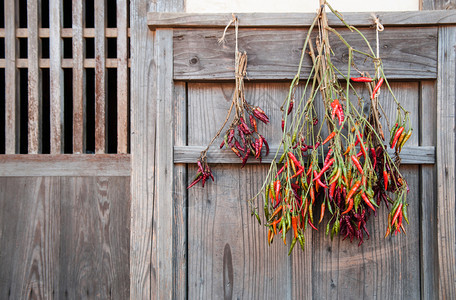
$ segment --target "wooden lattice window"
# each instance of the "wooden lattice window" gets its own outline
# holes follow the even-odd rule
[[[68,1],[50,0],[18,1],[2,0],[0,16],[0,129],[0,154],[121,153],[129,153],[129,61],[128,0],[108,1],[100,0]]]

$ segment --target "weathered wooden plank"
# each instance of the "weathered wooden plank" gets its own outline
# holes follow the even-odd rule
[[[187,182],[187,175],[186,166],[182,165],[174,165],[174,172],[173,185],[174,189],[173,200],[173,289],[173,299],[185,299],[187,286],[187,196],[186,186]],[[174,84],[173,110],[174,126],[174,145],[183,146],[186,144],[187,130],[187,106],[186,83],[178,82]]]
[[[456,299],[456,227],[455,212],[456,208],[455,171],[455,154],[454,150],[455,140],[455,106],[456,94],[455,90],[456,82],[456,55],[455,51],[456,41],[456,27],[439,27],[439,34],[438,78],[437,89],[437,145],[436,149],[437,159],[437,195],[439,196],[437,204],[438,240],[439,268],[439,299]]]
[[[105,9],[106,4],[104,0],[95,0],[95,153],[100,154],[106,152],[106,110],[106,64],[105,59],[106,53],[105,28],[106,26]]]
[[[181,29],[175,30],[174,39],[174,80],[234,80],[233,68],[234,64],[234,35],[232,31],[228,31],[226,44],[222,46],[217,42],[223,31],[215,29]],[[249,58],[249,63],[247,77],[251,80],[279,80],[292,79],[296,74],[303,44],[307,31],[298,29],[259,29],[253,30],[245,29],[239,31],[239,43],[241,51],[247,51]],[[417,28],[388,28],[380,34],[380,52],[386,75],[391,79],[435,78],[437,62],[437,27]],[[333,62],[341,71],[346,74],[348,62],[348,49],[336,35],[330,34],[331,45],[334,52]],[[350,45],[359,50],[369,53],[369,48],[356,32],[351,32],[345,29],[338,29]],[[372,60],[367,60],[359,54],[354,54],[354,61],[360,69],[374,73]],[[310,57],[306,56],[303,65],[301,76],[306,77],[310,73],[312,66]],[[361,30],[374,48],[375,45],[375,30],[371,29]]]
[[[72,58],[73,68],[73,154],[80,154],[85,152],[85,146],[86,142],[85,135],[85,118],[84,114],[86,105],[85,77],[84,66],[84,50],[83,27],[83,14],[84,10],[83,5],[83,1],[73,0],[72,5]]]
[[[436,166],[425,166],[421,166],[420,178],[421,182],[420,187],[421,202],[420,200],[421,230],[420,240],[421,248],[421,295],[423,299],[434,299],[438,298],[438,251],[436,239],[437,225],[437,201]],[[436,144],[437,121],[436,120],[437,115],[436,108],[436,90],[434,81],[421,81],[420,138],[420,145],[427,146]]]
[[[129,155],[111,155],[107,154],[93,155],[72,155],[59,154],[55,155],[0,155],[0,176],[18,177],[29,176],[129,176],[131,171]]]
[[[280,239],[276,239],[271,247],[267,246],[267,232],[264,227],[259,226],[255,218],[250,215],[250,209],[246,200],[254,196],[260,187],[267,171],[267,166],[257,165],[250,165],[241,170],[238,166],[228,166],[212,165],[216,183],[209,183],[204,189],[198,186],[188,190],[188,275],[188,299],[264,299],[291,298],[292,270],[290,264],[290,259],[287,255],[288,249],[283,244]],[[189,145],[203,145],[209,142],[223,122],[232,97],[234,84],[226,84],[188,83],[188,129],[187,139]],[[279,108],[287,92],[288,83],[258,83],[246,85],[246,97],[251,104],[261,106],[268,114],[272,123],[279,124],[281,116]],[[267,126],[259,123],[258,130],[273,143],[278,143],[281,130],[279,126]],[[200,148],[188,168],[188,181],[196,172],[195,162],[203,148]],[[262,199],[257,199],[254,204],[261,207]],[[218,148],[221,138],[215,142],[214,149]]]
[[[436,161],[435,146],[405,146],[400,155],[402,159],[402,164],[411,164],[426,165],[435,164]],[[205,148],[205,146],[174,146],[174,163],[191,163],[196,162],[200,154]],[[234,156],[231,150],[227,149],[218,149],[216,144],[207,154],[207,160],[211,163],[218,163],[227,164],[231,163],[238,164],[243,163],[238,157]],[[270,154],[262,159],[262,163],[270,163],[279,147],[272,145]],[[246,163],[251,164],[259,163],[259,161],[254,160],[250,160]],[[279,149],[279,158],[282,153],[283,155],[283,150]],[[389,149],[388,151],[391,155],[395,152]]]
[[[60,273],[59,262],[60,227],[60,189],[59,178],[45,177],[10,178],[0,177],[0,184],[0,209],[0,258],[0,299],[47,299],[54,298],[59,291],[59,277]]]
[[[16,22],[15,1],[5,1],[5,6],[5,71],[8,76],[5,76],[5,142],[5,154],[13,154],[18,152],[18,143],[16,142],[18,137],[19,118],[17,114],[19,107],[17,99],[17,82],[16,55],[17,57],[16,48],[17,41],[15,36]]]
[[[154,48],[154,57],[156,66],[155,72],[154,89],[155,101],[157,105],[156,139],[160,146],[156,149],[156,201],[157,220],[154,219],[156,225],[153,237],[156,237],[157,245],[156,255],[157,259],[155,269],[157,280],[157,298],[170,299],[172,295],[172,274],[173,270],[172,261],[172,256],[173,252],[172,245],[169,241],[173,234],[173,206],[169,204],[173,203],[173,161],[172,157],[173,141],[173,121],[172,117],[174,108],[173,101],[173,85],[172,72],[173,34],[172,30],[160,30],[155,33]]]
[[[63,90],[63,72],[61,64],[62,54],[62,43],[61,39],[62,15],[62,3],[58,0],[49,0],[49,27],[50,35],[49,39],[50,63],[50,99],[51,141],[51,145],[50,150],[51,154],[57,154],[63,152],[63,109],[64,105]]]
[[[107,58],[106,61],[106,68],[118,68],[118,59],[114,58]],[[61,59],[61,68],[74,68],[74,63],[73,59],[67,59]],[[16,59],[16,68],[28,68],[28,59]],[[83,64],[84,68],[95,68],[95,59],[88,59],[83,59]],[[50,68],[50,59],[44,59],[40,58],[39,61],[39,66],[41,69],[46,68]],[[6,59],[0,59],[0,69],[6,66]],[[129,58],[128,63],[129,67],[131,63]]]
[[[454,0],[421,0],[420,7],[421,10],[452,10],[456,9],[456,1]]]
[[[212,166],[212,170],[216,179],[216,184],[209,183],[203,188],[196,186],[189,190],[188,241],[188,299],[274,299],[291,298],[291,271],[289,263],[290,259],[287,255],[288,249],[281,240],[276,238],[270,247],[267,243],[267,232],[265,227],[259,225],[255,218],[250,215],[250,209],[246,200],[252,197],[260,187],[267,170],[267,166],[258,166],[248,165],[241,171],[237,166]],[[188,174],[195,174],[197,170],[195,165],[190,165]],[[258,199],[254,204],[260,207],[262,199]]]
[[[27,27],[29,36],[27,41],[28,45],[28,116],[28,154],[36,154],[41,152],[42,145],[42,107],[41,92],[42,88],[41,83],[41,72],[39,68],[39,58],[41,52],[39,46],[38,28],[40,27],[40,16],[41,0],[36,0],[32,1],[27,1]]]
[[[232,14],[224,13],[170,13],[150,12],[148,15],[148,24],[151,29],[160,28],[169,28],[218,27],[224,28],[228,22],[232,19]],[[443,10],[428,12],[419,11],[401,12],[380,12],[375,14],[379,17],[381,23],[386,26],[412,26],[444,24],[456,24],[456,13],[453,11]],[[311,13],[237,13],[240,27],[253,27],[257,28],[272,27],[308,27],[312,24],[315,14]],[[373,26],[373,21],[370,13],[344,13],[343,15],[346,22],[354,26]],[[330,26],[344,26],[341,22],[335,15],[328,13],[328,21]],[[447,9],[443,7],[439,9]]]
[[[128,139],[128,59],[127,48],[128,44],[127,35],[127,0],[117,0],[117,28],[118,32],[117,41],[117,116],[117,153],[127,153]]]
[[[106,299],[129,299],[129,227],[128,223],[130,216],[129,212],[130,200],[129,188],[130,182],[129,177],[101,177],[61,177],[61,223],[60,258],[60,290],[55,297],[61,299],[91,299],[95,298]]]
[[[149,87],[152,83],[152,75],[148,70],[152,68],[153,36],[144,26],[145,20],[145,13],[148,9],[147,1],[141,0],[134,0],[130,3],[131,49],[131,57],[132,61],[131,74],[131,164],[132,171],[131,176],[131,220],[130,243],[130,299],[151,299],[151,289],[152,271],[151,267],[152,237],[152,221],[154,201],[153,191],[155,178],[154,170],[155,158],[155,123],[153,118],[156,114],[156,106],[152,102],[152,98],[149,92]]]
[[[74,35],[73,28],[61,28],[61,38],[72,38]],[[95,38],[95,28],[83,28],[83,38]],[[116,38],[118,33],[117,28],[105,28],[105,34],[107,38]],[[27,28],[18,28],[15,30],[17,38],[25,38],[29,37]],[[40,38],[49,38],[50,34],[49,28],[38,28],[38,34]],[[0,28],[0,37],[5,37],[6,33],[4,28]],[[128,29],[127,33],[130,37],[130,30]]]

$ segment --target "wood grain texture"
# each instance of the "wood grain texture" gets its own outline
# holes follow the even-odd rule
[[[266,236],[267,232],[263,226],[259,226],[255,218],[250,215],[250,209],[246,200],[252,197],[258,190],[267,171],[267,165],[250,165],[241,170],[238,166],[212,165],[212,170],[216,179],[216,184],[209,183],[204,189],[198,185],[188,191],[188,299],[263,299],[292,298],[293,277],[291,265],[291,257],[287,256],[288,248],[278,239],[268,248]],[[234,84],[227,84],[188,83],[188,131],[187,138],[189,146],[207,144],[223,122],[232,96]],[[268,114],[272,123],[279,124],[280,118],[279,107],[287,92],[287,83],[246,84],[246,97],[251,104],[261,106]],[[259,131],[273,144],[277,144],[280,134],[280,128],[259,124]],[[188,168],[188,178],[192,178],[196,171],[195,158]],[[254,204],[261,207],[262,199],[257,199]],[[307,265],[303,272],[309,272],[311,267]],[[220,142],[219,138],[215,143],[214,150]]]
[[[437,195],[439,195],[437,206],[439,270],[439,299],[452,299],[456,298],[456,219],[455,212],[456,208],[455,171],[455,153],[454,149],[455,141],[455,106],[456,94],[455,90],[456,82],[456,55],[455,51],[456,41],[456,27],[439,27],[439,57],[438,72],[437,95],[437,165]]]
[[[83,1],[73,0],[72,5],[72,39],[73,85],[73,154],[79,154],[84,153],[86,148],[86,137],[85,133],[86,125],[85,113],[86,107],[86,91],[85,89],[86,85],[84,65],[84,48],[83,29],[84,25],[83,16],[84,10]]]
[[[106,62],[106,68],[118,68],[118,58],[109,58],[105,60]],[[74,63],[73,59],[66,58],[61,60],[61,68],[73,68],[75,63]],[[83,61],[83,68],[95,68],[95,63],[96,63],[95,59],[91,58],[84,58]],[[28,68],[28,59],[22,58],[16,58],[16,68]],[[50,68],[50,59],[45,59],[41,58],[39,61],[39,68],[43,69]],[[5,68],[6,64],[5,59],[0,59],[0,68]],[[132,65],[130,59],[128,61],[128,66]]]
[[[16,25],[16,14],[15,10],[16,5],[16,1],[5,1],[5,62],[5,72],[9,75],[5,77],[5,154],[14,154],[18,152],[19,145],[17,141],[18,138],[19,120],[18,114],[19,108],[17,93],[17,85],[18,81],[17,78],[16,59],[17,55],[16,51],[17,47],[17,40],[15,35]]]
[[[232,19],[232,13],[170,13],[150,12],[148,15],[148,24],[152,29],[164,27],[165,28],[184,28],[202,27],[206,28],[217,27],[224,28],[228,22]],[[240,27],[251,27],[260,28],[269,27],[309,27],[312,23],[315,17],[315,13],[237,13]],[[423,11],[396,12],[380,12],[375,14],[379,17],[381,23],[386,26],[411,26],[445,24],[456,24],[456,13],[451,11],[444,11],[421,12]],[[343,13],[344,18],[347,23],[356,26],[370,26],[374,24],[370,13],[363,12],[361,13]],[[335,15],[328,13],[328,21],[330,26],[344,26]],[[434,9],[448,9],[437,4]],[[435,2],[433,1],[423,0],[425,2]],[[445,5],[453,7],[450,3]],[[437,3],[445,1],[438,0]]]
[[[38,64],[41,51],[39,45],[38,29],[40,26],[40,20],[41,0],[34,0],[32,1],[27,1],[27,23],[29,35],[27,42],[28,57],[29,62],[28,69],[28,154],[34,154],[41,153],[42,143],[42,107],[41,92],[42,88],[41,77],[41,71]]]
[[[186,299],[187,281],[187,212],[188,214],[187,191],[186,187],[187,181],[187,165],[175,164],[174,169],[173,188],[174,186],[173,203],[173,289],[173,299]],[[178,82],[174,84],[173,110],[174,128],[174,145],[182,146],[186,144],[187,132],[187,106],[186,83]]]
[[[153,42],[153,36],[144,25],[147,11],[149,10],[148,1],[142,0],[131,0],[130,5],[131,49],[131,58],[132,62],[131,71],[131,165],[132,169],[131,178],[131,216],[130,249],[130,299],[151,299],[151,288],[152,272],[151,265],[152,243],[152,224],[154,200],[154,187],[155,175],[154,171],[155,159],[155,120],[156,110],[150,90],[153,80],[153,75],[150,71],[153,67]]]
[[[219,45],[218,40],[222,34],[221,30],[211,29],[181,29],[175,30],[174,39],[174,80],[234,80],[234,34],[232,29],[228,31],[225,45]],[[296,74],[303,44],[307,31],[298,29],[244,29],[239,31],[239,40],[240,50],[248,53],[248,65],[247,77],[251,80],[279,80],[292,79]],[[398,79],[435,78],[437,62],[437,27],[425,28],[413,27],[415,28],[388,28],[380,34],[380,41],[381,57],[384,65],[385,73],[390,79]],[[333,63],[339,68],[342,73],[346,74],[348,62],[348,49],[336,35],[330,34],[331,45],[334,52]],[[350,45],[359,50],[369,53],[369,49],[357,33],[344,29],[338,29]],[[354,54],[354,61],[358,68],[374,73],[372,61],[358,54]],[[310,57],[306,55],[303,65],[301,76],[306,77],[310,73],[312,66]],[[361,30],[374,48],[375,45],[375,31],[371,29]]]
[[[156,251],[152,251],[152,248],[156,249],[157,245],[156,235],[153,239],[152,233],[158,231],[157,224],[153,220],[158,217],[156,207],[155,169],[156,155],[161,141],[156,141],[156,123],[158,106],[156,96],[157,91],[153,91],[155,75],[154,49],[154,34],[147,28],[147,11],[182,11],[184,7],[184,0],[158,1],[132,0],[130,3],[131,51],[131,148],[132,164],[131,187],[131,225],[130,260],[130,299],[144,299],[157,298],[158,293],[167,293],[167,291],[157,291],[158,279],[155,273],[158,266],[155,255]],[[168,187],[172,191],[172,181]],[[172,172],[172,165],[168,172]],[[165,101],[171,101],[171,97]],[[168,275],[172,278],[172,272]]]
[[[61,18],[62,4],[60,0],[49,0],[49,13],[50,35],[49,39],[50,63],[50,96],[51,144],[50,150],[51,154],[58,154],[63,152],[63,109],[64,105],[63,90],[63,72],[61,64],[62,54],[62,49],[61,32],[62,22]]]
[[[27,38],[29,35],[27,28],[15,28],[16,38]],[[74,35],[73,28],[61,28],[61,38],[72,38]],[[95,38],[95,28],[83,28],[83,38]],[[50,38],[50,32],[49,28],[38,28],[38,36],[41,38]],[[111,38],[115,38],[118,36],[118,32],[117,28],[106,28],[105,33],[106,33],[106,37]],[[6,32],[5,28],[0,28],[0,38],[1,38],[6,36]],[[130,32],[129,27],[127,33],[130,37]]]
[[[95,155],[56,154],[58,155],[0,155],[0,176],[18,177],[31,176],[129,176],[131,171],[130,160],[130,155],[111,155],[107,154]]]
[[[0,299],[48,299],[55,298],[59,291],[59,283],[60,205],[60,191],[59,178],[47,177],[32,177],[12,178],[0,177],[0,189],[0,248]]]
[[[63,299],[129,299],[129,218],[130,196],[129,189],[130,181],[128,177],[62,177],[61,182],[61,227],[60,256],[60,290],[56,297]]]
[[[95,153],[100,154],[106,152],[106,133],[107,135],[106,127],[106,114],[107,110],[106,97],[106,64],[105,60],[106,52],[105,27],[106,27],[105,8],[106,3],[105,0],[94,0],[95,8]]]
[[[117,114],[117,153],[127,153],[128,147],[128,54],[127,50],[128,46],[127,31],[127,0],[118,0],[116,5],[117,11],[117,28],[118,32],[117,39]]]
[[[430,165],[435,164],[436,160],[435,150],[435,146],[408,146],[403,148],[400,155],[402,164],[409,164]],[[196,162],[200,154],[206,147],[204,146],[174,146],[174,163],[191,163]],[[207,159],[209,163],[234,164],[240,164],[243,162],[237,157],[232,156],[232,151],[228,149],[217,149],[217,144],[207,153]],[[271,151],[270,154],[262,159],[262,163],[270,163],[274,157],[278,147],[274,145],[270,147]],[[246,163],[251,164],[257,164],[261,162],[253,160]],[[279,158],[283,151],[284,150],[279,149]],[[395,151],[389,150],[387,151],[392,155]]]
[[[421,199],[420,203],[421,227],[420,243],[421,245],[421,293],[422,299],[438,299],[438,251],[436,234],[437,230],[437,180],[436,165],[426,166],[422,165],[420,175],[420,191]],[[428,146],[429,145],[436,145],[437,128],[436,95],[435,81],[421,81],[420,122],[420,145]]]
[[[452,10],[456,9],[456,1],[454,0],[421,0],[420,7],[421,10]]]
[[[172,298],[172,289],[173,285],[172,280],[173,266],[172,262],[173,244],[169,242],[173,235],[173,160],[172,155],[173,151],[173,127],[174,123],[172,118],[174,105],[173,101],[174,87],[173,89],[172,55],[173,51],[172,42],[172,30],[160,30],[155,33],[154,47],[155,75],[153,93],[157,107],[156,140],[158,147],[156,150],[156,165],[155,190],[157,198],[155,199],[153,239],[156,239],[157,247],[153,255],[156,256],[156,261],[152,260],[152,267],[157,278],[155,293],[156,299],[168,299]]]

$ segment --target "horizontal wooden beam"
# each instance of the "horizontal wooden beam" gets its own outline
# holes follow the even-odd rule
[[[174,80],[191,81],[234,80],[234,51],[235,43],[233,31],[229,29],[224,46],[219,44],[218,40],[222,34],[223,29],[175,29],[174,34]],[[288,80],[293,79],[297,71],[304,41],[308,32],[301,29],[285,29],[239,29],[239,50],[247,52],[248,57],[247,76],[248,80]],[[437,72],[437,27],[403,27],[399,28],[388,28],[380,34],[380,56],[382,60],[386,76],[390,79],[435,79]],[[347,74],[349,51],[346,45],[334,34],[330,32],[330,43],[333,51],[332,62],[343,74]],[[343,28],[337,30],[351,46],[358,50],[370,53],[369,48],[359,34]],[[358,69],[374,74],[375,70],[373,61],[358,53],[354,53],[353,60]],[[376,32],[373,28],[360,30],[375,50],[376,44]],[[300,77],[308,77],[312,68],[312,63],[310,57],[306,55]]]
[[[118,64],[118,58],[106,58],[106,68],[117,68]],[[16,59],[16,68],[28,68],[28,59]],[[67,59],[62,59],[62,68],[73,68],[73,59],[65,58]],[[95,68],[95,59],[89,59],[85,58],[83,64],[85,68]],[[39,68],[44,68],[42,69],[50,68],[50,59],[39,59]],[[0,59],[0,68],[5,68],[6,64],[5,59]],[[128,59],[128,67],[130,67],[130,59]]]
[[[178,28],[225,27],[232,18],[232,13],[214,13],[210,14],[192,13],[166,13],[148,12],[148,24],[151,29],[162,28]],[[436,11],[387,12],[380,12],[376,14],[384,26],[424,26],[456,24],[456,11],[452,10],[438,10]],[[279,27],[310,27],[316,14],[312,13],[239,13],[235,15],[238,17],[240,27],[270,28]],[[366,12],[360,13],[344,13],[343,16],[345,21],[349,24],[355,26],[373,26],[373,20],[370,13]],[[332,13],[328,13],[328,21],[330,26],[337,26],[344,27],[343,23]]]
[[[0,176],[14,177],[23,176],[130,176],[130,154],[99,154],[101,155],[83,154],[79,155],[73,154],[61,154],[51,155],[43,154],[31,155],[0,155]]]
[[[105,34],[106,38],[116,38],[118,33],[117,28],[105,28]],[[16,28],[16,38],[28,38],[28,28]],[[94,28],[83,28],[83,38],[95,38],[95,32]],[[61,38],[73,38],[73,28],[62,28],[61,33]],[[49,28],[38,28],[38,36],[41,38],[49,38]],[[5,28],[0,28],[0,38],[5,37]],[[130,36],[130,30],[128,27],[127,35]]]
[[[431,146],[413,146],[409,147],[404,147],[400,155],[402,164],[416,164],[420,165],[425,164],[435,164],[436,159],[435,154],[435,147]],[[202,146],[174,146],[174,163],[195,163],[204,149],[206,148]],[[233,154],[231,150],[221,149],[208,150],[207,157],[209,163],[219,163],[223,164],[227,163],[234,164],[240,164],[241,160]],[[270,163],[274,157],[278,147],[271,147],[270,154],[262,159],[262,163]],[[259,163],[259,160],[252,159],[247,162],[250,163]],[[393,151],[387,150],[391,156]],[[280,149],[279,156],[284,152]]]

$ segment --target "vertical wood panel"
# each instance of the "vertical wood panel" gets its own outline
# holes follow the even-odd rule
[[[60,154],[63,150],[63,109],[64,105],[63,92],[63,72],[61,64],[62,54],[61,28],[62,26],[62,2],[59,0],[49,0],[49,28],[50,36],[49,40],[50,52],[50,97],[51,137],[51,154]]]
[[[127,0],[117,0],[117,140],[117,153],[127,153],[128,136],[128,65],[127,48],[128,44],[127,35]]]
[[[420,9],[423,10],[439,10],[452,9],[456,9],[456,1],[454,0],[421,0],[420,5]]]
[[[420,189],[421,199],[420,203],[421,207],[420,211],[421,217],[421,286],[423,299],[438,299],[438,251],[436,235],[437,229],[437,209],[436,166],[422,165],[420,175]],[[436,145],[437,122],[436,119],[437,114],[436,109],[436,95],[435,82],[427,81],[421,82],[420,137],[420,145],[425,146]]]
[[[455,172],[455,105],[456,95],[455,91],[456,81],[456,55],[455,51],[456,41],[456,27],[448,27],[439,27],[439,50],[438,67],[437,100],[437,146],[436,150],[437,162],[437,195],[439,195],[437,206],[438,236],[439,272],[439,293],[440,299],[456,299],[456,228],[455,211],[456,207]]]
[[[155,35],[154,52],[154,58],[156,64],[154,86],[155,101],[157,105],[157,121],[156,125],[158,146],[156,153],[156,212],[157,219],[155,223],[156,225],[153,235],[157,240],[157,247],[156,254],[157,260],[154,265],[157,277],[157,284],[156,297],[160,299],[169,299],[172,295],[172,259],[173,247],[169,240],[173,235],[173,135],[173,76],[173,50],[172,46],[173,38],[173,34],[172,30],[158,30]]]
[[[39,68],[39,61],[40,55],[38,29],[40,27],[40,23],[39,19],[40,15],[41,1],[37,0],[27,1],[28,50],[28,154],[36,154],[41,152],[42,120],[41,81],[41,72]]]
[[[0,266],[0,294],[2,299],[49,299],[58,294],[59,269],[60,207],[60,186],[58,177],[33,177],[11,178],[1,177],[0,184],[4,186],[0,192],[0,205],[1,209],[0,216]]]
[[[84,23],[83,19],[84,13],[83,1],[77,0],[73,0],[72,5],[72,34],[73,32],[72,41],[73,63],[73,154],[80,154],[85,152],[85,120],[86,94],[85,73],[83,64],[84,60],[84,46],[83,31]]]
[[[130,299],[151,299],[153,292],[159,292],[155,289],[158,278],[154,276],[158,265],[152,262],[156,259],[152,257],[152,244],[157,242],[156,237],[152,242],[152,233],[158,230],[153,220],[156,195],[154,194],[155,174],[156,127],[155,123],[157,110],[155,95],[151,90],[154,81],[152,52],[154,54],[154,35],[147,27],[147,11],[182,11],[184,7],[184,1],[180,0],[164,1],[130,0],[131,53],[131,149],[132,165],[131,188],[131,227],[130,260]],[[168,172],[173,172],[171,168]],[[168,188],[172,189],[171,184]]]
[[[187,178],[186,165],[180,164],[174,166],[174,180],[173,184],[174,188],[173,203],[173,295],[173,299],[186,299],[187,277],[187,192],[186,188]],[[174,111],[174,146],[182,146],[186,145],[187,131],[187,106],[186,83],[180,82],[174,83]]]
[[[388,211],[384,205],[378,210],[377,217],[371,216],[367,224],[370,235],[369,241],[365,236],[364,244],[359,247],[356,240],[352,243],[339,237],[335,238],[333,242],[322,231],[324,227],[313,235],[313,250],[312,254],[313,268],[313,298],[320,299],[340,298],[344,299],[377,298],[381,299],[394,298],[420,299],[419,233],[420,223],[419,214],[419,188],[418,166],[404,166],[400,168],[410,187],[408,214],[411,224],[406,226],[407,235],[399,235],[384,239],[387,223]],[[418,145],[418,110],[419,96],[418,83],[393,83],[392,88],[397,98],[411,114],[413,127],[415,131],[408,143],[410,145]],[[396,107],[392,98],[386,90],[382,90],[380,101],[390,120],[396,116]],[[360,94],[368,98],[368,92],[364,89]],[[382,124],[386,126],[386,121],[382,118]]]
[[[105,58],[106,52],[105,29],[106,25],[105,8],[106,3],[105,0],[95,0],[95,153],[99,154],[101,153],[105,153],[106,149],[106,65]]]
[[[16,58],[16,46],[17,42],[16,37],[16,15],[15,6],[16,1],[5,1],[5,57],[6,63],[5,74],[8,76],[5,76],[5,130],[5,154],[15,154],[18,150],[17,136],[19,119],[17,114],[19,107],[17,97],[17,89],[16,85],[18,81],[17,79]]]
[[[267,172],[267,165],[249,165],[240,171],[240,166],[212,165],[216,183],[209,182],[204,189],[197,185],[188,191],[188,299],[266,299],[291,298],[292,275],[291,258],[287,256],[288,247],[283,245],[282,241],[276,238],[271,246],[267,246],[267,232],[264,226],[259,226],[255,218],[251,216],[246,200],[250,198],[258,191]],[[203,145],[208,142],[222,124],[229,107],[235,84],[203,84],[193,83],[188,85],[188,145]],[[269,116],[272,124],[280,124],[279,108],[288,90],[288,83],[246,84],[246,97],[251,104],[261,106]],[[260,124],[259,129],[272,145],[277,145],[280,137],[280,127]],[[189,179],[196,173],[196,166],[192,164],[188,166]],[[260,208],[263,200],[261,197],[256,203]],[[220,138],[212,147],[217,148],[221,140]],[[311,270],[306,268],[304,272]]]
[[[60,285],[60,294],[55,298],[64,299],[129,299],[129,274],[128,270],[129,256],[129,224],[129,177],[61,177],[62,198],[61,211],[61,247],[60,264],[61,268]]]

